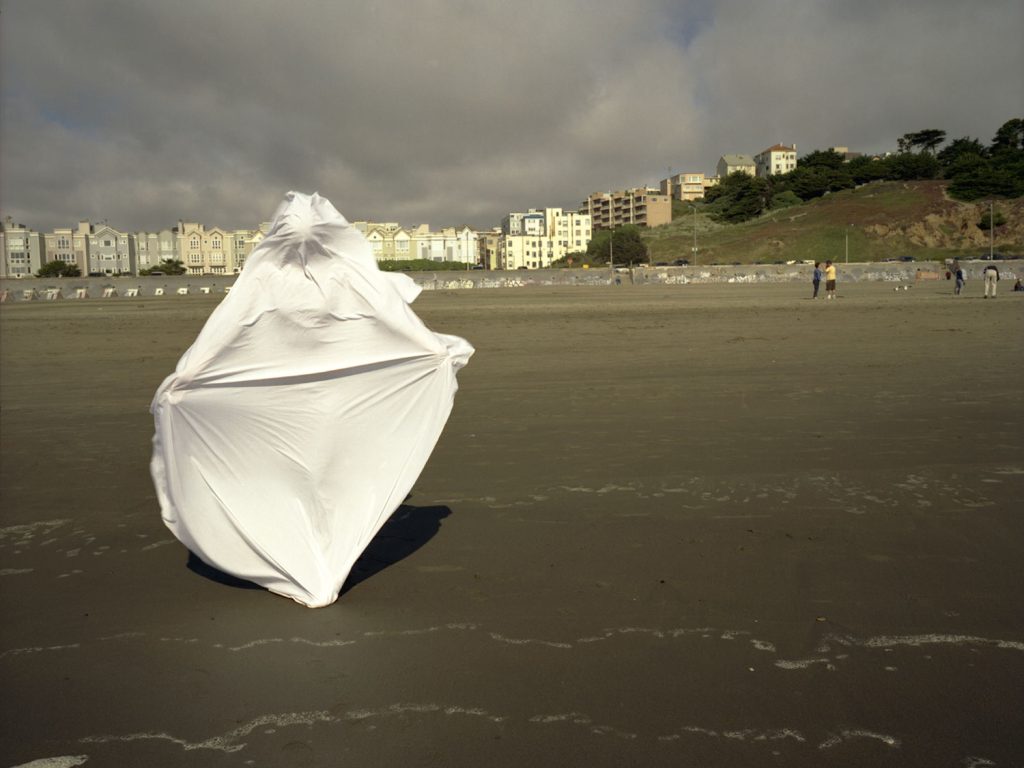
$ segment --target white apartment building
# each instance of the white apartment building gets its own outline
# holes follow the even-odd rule
[[[526,213],[510,213],[502,219],[502,232],[507,235],[531,235],[538,236],[546,233],[546,221],[545,214],[536,209],[531,209]]]
[[[137,274],[136,254],[136,239],[132,234],[119,231],[104,223],[93,227],[93,231],[88,236],[88,267],[87,274],[112,276]]]
[[[478,243],[477,233],[467,227],[458,228],[451,227],[435,232],[430,231],[426,224],[422,224],[412,232],[413,259],[428,259],[434,261],[446,261],[464,264],[479,264]]]
[[[592,236],[591,215],[572,211],[565,211],[560,208],[531,209],[527,214],[509,214],[503,221],[512,232],[521,231],[521,235],[503,231],[497,250],[497,267],[501,269],[540,269],[550,267],[552,263],[564,258],[570,253],[586,251]],[[515,221],[521,221],[522,227],[515,227]]]
[[[0,277],[21,278],[33,276],[41,267],[44,262],[45,252],[45,244],[43,235],[20,224],[14,224],[11,219],[7,218],[0,233],[0,246],[2,246],[2,261],[0,261]]]
[[[158,232],[139,232],[135,234],[136,241],[137,265],[139,270],[154,268],[166,260],[178,259],[178,244],[175,232],[169,229],[165,229]]]
[[[767,178],[773,175],[787,173],[795,169],[797,165],[796,145],[790,147],[778,144],[766,149],[754,156],[757,177]]]

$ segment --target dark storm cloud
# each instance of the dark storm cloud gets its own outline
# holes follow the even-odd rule
[[[0,212],[43,230],[89,217],[126,229],[162,228],[184,219],[231,227],[250,227],[269,216],[286,190],[321,191],[348,216],[414,224],[492,226],[508,211],[547,205],[574,205],[592,191],[656,182],[671,169],[711,172],[721,153],[758,151],[778,141],[796,142],[801,153],[839,143],[870,152],[891,149],[902,133],[932,126],[987,141],[1002,122],[1022,113],[1020,36],[1024,15],[1018,2],[847,3],[787,0],[765,3],[653,0],[637,2],[339,2],[244,0],[169,3],[156,0],[5,0],[0,18],[3,98],[0,125]]]

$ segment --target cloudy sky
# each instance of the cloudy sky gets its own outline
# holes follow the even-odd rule
[[[900,134],[927,128],[946,129],[949,138],[969,135],[988,143],[1003,121],[1024,115],[1023,4],[1018,0],[770,0],[519,0],[0,0],[0,214],[42,231],[87,218],[127,230],[167,228],[181,219],[232,228],[252,227],[269,217],[286,190],[319,191],[349,218],[490,228],[507,212],[545,206],[575,206],[591,192],[649,184],[681,170],[711,173],[722,153],[755,153],[777,142],[796,143],[799,153],[840,144],[862,152],[893,149]]]

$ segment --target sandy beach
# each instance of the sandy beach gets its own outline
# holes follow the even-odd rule
[[[148,470],[153,429],[148,402],[222,296],[21,303],[0,308],[0,599],[1,765],[172,766],[623,766],[1019,766],[1024,758],[1024,557],[1024,293],[983,300],[978,280],[958,299],[943,280],[900,291],[885,283],[840,284],[837,301],[810,300],[810,284],[566,287],[425,292],[413,306],[431,329],[467,337],[478,351],[464,371],[451,420],[411,496],[368,549],[337,604],[317,611],[221,577],[195,562],[163,526]]]

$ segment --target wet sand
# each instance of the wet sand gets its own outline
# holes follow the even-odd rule
[[[407,503],[372,545],[337,604],[313,611],[274,595],[211,577],[163,527],[148,472],[152,428],[148,399],[198,331],[218,296],[5,305],[0,312],[0,582],[1,766],[74,755],[50,765],[141,766],[699,765],[704,766],[1016,766],[1024,759],[1024,557],[1024,295],[982,300],[977,282],[958,300],[945,282],[897,293],[887,284],[844,285],[836,302],[809,301],[809,286],[765,285],[534,289],[424,293],[414,306],[433,330],[466,336],[476,346],[446,431]]]

